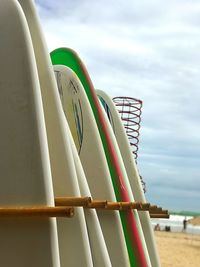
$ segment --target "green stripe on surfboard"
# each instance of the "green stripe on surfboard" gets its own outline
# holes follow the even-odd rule
[[[93,113],[95,117],[100,134],[104,148],[105,153],[107,158],[108,155],[107,161],[111,164],[109,164],[109,168],[111,175],[112,179],[115,174],[115,170],[113,166],[112,165],[111,159],[109,156],[109,151],[106,145],[106,138],[100,124],[98,117],[98,113],[94,102],[93,101],[92,93],[91,92],[90,87],[84,73],[83,74],[82,68],[82,64],[79,59],[77,54],[72,50],[67,48],[60,48],[51,52],[51,58],[53,65],[65,65],[72,69],[76,74],[79,78],[84,88],[91,106],[92,108]],[[118,187],[116,179],[113,179],[113,184],[117,200],[118,199],[120,199],[121,195]]]
[[[96,105],[93,100],[93,92],[91,91],[91,87],[88,81],[88,77],[85,76],[87,75],[83,70],[83,66],[77,54],[73,50],[66,48],[61,48],[54,50],[51,54],[51,60],[54,65],[65,65],[71,68],[77,75],[82,83],[86,93],[95,117],[101,138],[105,153],[109,168],[116,197],[117,201],[121,201],[121,194],[118,181],[117,180],[117,174],[111,158],[109,149],[107,145],[107,140],[101,125],[99,118],[98,112],[96,108]],[[131,266],[142,266],[138,261],[134,251],[130,237],[129,233],[130,231],[129,227],[126,213],[122,211],[120,214],[123,229],[125,238]]]

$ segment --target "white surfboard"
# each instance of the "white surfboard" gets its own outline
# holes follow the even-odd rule
[[[49,151],[53,182],[53,188],[56,197],[69,196],[80,196],[80,192],[69,138],[66,126],[66,120],[62,108],[58,91],[47,48],[34,5],[31,0],[19,0],[26,17],[31,35],[37,66],[42,96],[43,104]],[[79,207],[76,211],[75,217],[69,220],[63,219],[57,219],[58,236],[59,244],[60,259],[62,267],[71,266],[83,266],[87,267],[93,265],[89,242],[83,209]]]
[[[113,131],[110,123],[101,102],[102,112],[104,115],[104,117],[107,127],[108,130],[113,143],[116,155],[117,156],[124,179],[125,184],[129,195],[130,201],[134,202],[135,200],[133,195],[128,177],[126,171],[119,147]],[[150,258],[148,252],[145,240],[144,235],[138,213],[136,210],[133,210],[134,216],[136,220],[138,230],[140,234],[140,237],[142,242],[143,248],[148,266],[151,266]]]
[[[13,0],[0,0],[0,57],[1,61],[0,68],[0,120],[1,124],[0,137],[0,205],[8,207],[19,206],[54,206],[54,199],[47,143],[40,88],[29,30],[22,10],[19,4]],[[0,265],[7,267],[15,266],[16,267],[60,267],[56,224],[56,219],[42,218],[0,218]]]
[[[89,209],[84,209],[89,238],[92,255],[93,263],[95,267],[101,267],[103,266],[108,267],[112,267],[111,263],[106,245],[97,214],[95,210]],[[67,123],[70,138],[72,151],[75,165],[81,193],[82,196],[91,196],[91,194],[87,181],[77,150],[72,136],[69,128]]]
[[[105,103],[109,109],[112,122],[111,124],[120,150],[129,180],[130,184],[134,197],[135,201],[142,202],[146,202],[145,196],[142,187],[141,183],[136,164],[131,151],[128,139],[119,115],[112,100],[106,93],[101,90],[97,90],[97,95],[102,98]],[[149,213],[147,212],[138,212],[143,231],[149,254],[152,266],[159,267],[160,263],[155,243],[153,230],[151,225]]]
[[[58,65],[53,67],[56,73],[59,90],[65,114],[78,152],[80,157],[83,168],[85,173],[92,197],[96,199],[106,199],[112,201],[116,201],[113,188],[111,182],[111,180],[99,134],[95,120],[85,92],[78,78],[74,72],[65,66]],[[110,258],[112,266],[129,266],[129,261],[119,216],[120,215],[116,212],[97,211],[97,212]]]

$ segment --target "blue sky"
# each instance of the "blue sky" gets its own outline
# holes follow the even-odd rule
[[[104,89],[111,97],[122,95],[140,98],[143,102],[142,124],[140,137],[138,163],[139,170],[147,185],[147,199],[151,202],[173,210],[189,210],[200,211],[200,107],[199,103],[200,99],[200,2],[196,0],[171,0],[167,1],[155,0],[110,0],[92,1],[42,0],[37,0],[36,3],[49,51],[61,46],[71,47],[77,51],[87,67],[96,88]]]

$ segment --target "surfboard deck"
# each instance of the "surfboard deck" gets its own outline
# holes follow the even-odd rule
[[[40,85],[44,110],[45,123],[47,132],[47,136],[53,183],[54,192],[56,197],[69,196],[80,196],[80,191],[74,162],[69,138],[66,126],[66,120],[62,108],[56,82],[44,37],[33,1],[31,0],[19,0],[25,14],[28,24],[32,40],[36,61]],[[93,265],[84,213],[82,208],[78,208],[75,215],[72,219],[68,220],[58,217],[57,222],[59,249],[61,266],[79,266],[92,267]]]
[[[39,81],[38,78],[31,40],[27,24],[22,10],[19,4],[15,1],[9,0],[0,0],[0,56],[1,60],[0,69],[0,119],[1,123],[0,140],[0,168],[1,172],[0,181],[0,205],[5,207],[22,206],[54,206],[54,199],[45,127]],[[59,257],[56,224],[56,220],[47,218],[0,218],[0,265],[8,267],[12,266],[21,267],[59,267]]]
[[[91,209],[84,209],[85,216],[87,227],[90,244],[91,251],[92,255],[93,263],[95,267],[103,267],[101,266],[110,267],[112,266],[108,252],[107,248],[102,231],[96,211]],[[78,179],[80,190],[82,196],[91,196],[91,194],[83,168],[76,148],[73,138],[71,134],[70,129],[68,129],[70,137],[72,151]]]
[[[97,90],[97,94],[102,102],[103,99],[103,105],[105,109],[112,126],[123,160],[129,180],[130,184],[134,197],[135,201],[142,202],[146,202],[145,196],[142,187],[140,179],[135,161],[132,154],[127,136],[124,127],[122,123],[118,112],[112,100],[105,92],[101,90]],[[158,267],[160,266],[160,262],[157,251],[155,241],[153,230],[151,225],[149,213],[147,212],[138,212],[148,250],[152,266]]]
[[[55,65],[54,69],[57,80],[58,87],[65,114],[78,151],[83,168],[86,175],[87,181],[90,189],[91,195],[94,199],[107,199],[112,201],[116,200],[109,173],[103,149],[95,120],[85,92],[76,74],[71,70],[65,66]],[[129,262],[128,255],[125,248],[125,244],[119,216],[116,212],[111,212],[99,211],[97,212],[104,236],[111,261],[112,266],[129,266]]]
[[[112,128],[111,125],[101,101],[100,101],[102,109],[102,111],[107,127],[110,136],[112,140],[113,146],[115,150],[115,154],[118,160],[124,179],[124,183],[126,186],[128,192],[128,196],[129,196],[131,202],[133,202],[135,201],[131,188],[129,181],[124,164],[119,147]],[[132,210],[133,215],[134,215],[136,226],[140,236],[143,248],[148,266],[151,266],[151,264],[144,236],[137,210]]]
[[[53,65],[58,64],[65,65],[73,69],[78,76],[84,88],[89,100],[93,113],[95,117],[98,128],[101,138],[106,157],[116,196],[118,201],[129,201],[128,193],[123,179],[123,175],[119,166],[113,145],[103,116],[100,104],[93,85],[88,73],[85,67],[76,53],[72,49],[66,48],[60,48],[51,52],[51,58]],[[142,244],[136,224],[132,211],[127,211],[120,214],[122,223],[127,247],[129,255],[130,262],[132,266],[136,265],[141,266],[148,266]]]

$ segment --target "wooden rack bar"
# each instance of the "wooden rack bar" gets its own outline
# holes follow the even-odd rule
[[[58,197],[56,198],[55,199],[55,205],[62,206],[69,206],[89,208],[95,209],[112,210],[119,210],[121,211],[129,209],[135,209],[139,211],[149,211],[150,214],[154,214],[151,216],[156,216],[157,219],[159,216],[166,217],[168,216],[168,211],[166,210],[162,210],[162,208],[155,205],[150,205],[150,203],[134,202],[112,202],[105,200],[92,200],[91,197]]]
[[[150,217],[153,218],[158,218],[169,219],[169,216],[171,215],[167,214],[160,214],[162,213],[158,214],[154,214],[150,213]]]
[[[132,202],[120,202],[119,201],[121,210],[133,209],[132,208]]]
[[[145,203],[135,202],[131,202],[131,208],[133,209],[137,209],[139,211],[149,211],[149,210],[151,207],[150,203]]]
[[[153,210],[149,210],[150,213],[155,214],[168,214],[168,211],[167,210],[163,210],[157,209],[159,210],[155,209]]]
[[[107,202],[106,210],[121,210],[122,208],[121,203],[119,202]]]
[[[55,205],[58,206],[75,206],[73,207],[78,206],[85,207],[89,205],[92,202],[91,197],[56,197],[55,200]]]
[[[17,217],[73,217],[74,213],[74,208],[70,207],[61,207],[57,206],[57,207],[35,206],[36,207],[0,207],[0,218]]]
[[[169,214],[168,211],[169,210],[163,209],[162,212],[164,214]]]
[[[163,208],[160,208],[155,205],[150,205],[149,210],[158,210]]]
[[[130,209],[135,209],[139,211],[148,211],[151,218],[169,218],[168,210],[163,210],[162,208],[155,205],[150,205],[150,203],[134,202],[112,202],[105,200],[92,200],[91,197],[55,197],[55,203],[56,207],[35,206],[31,207],[0,207],[0,217],[72,217],[74,214],[74,207],[81,207],[90,209],[112,210],[124,211]]]
[[[85,207],[87,208],[102,209],[106,209],[107,207],[107,201],[105,200],[95,200],[91,201],[91,203],[87,203],[89,204]]]

